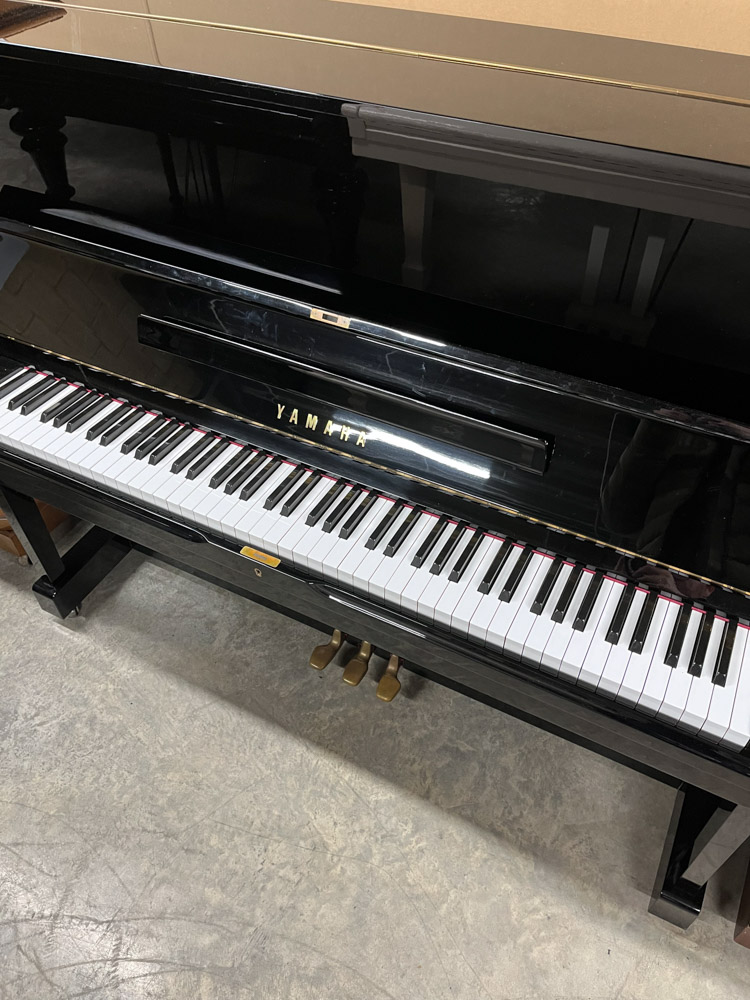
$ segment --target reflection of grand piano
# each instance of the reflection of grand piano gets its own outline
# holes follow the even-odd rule
[[[310,659],[321,670],[349,642],[344,681],[359,684],[376,652],[389,659],[377,692],[392,700],[405,666],[681,787],[651,908],[685,927],[699,911],[706,879],[750,836],[750,505],[750,432],[744,400],[750,357],[747,336],[749,154],[736,134],[750,107],[743,85],[746,56],[694,45],[601,36],[344,3],[281,4],[258,25],[227,1],[211,13],[225,28],[189,23],[193,5],[165,2],[124,15],[66,6],[64,17],[15,36],[0,57],[0,355],[0,501],[45,574],[34,587],[41,603],[64,617],[133,545],[333,633]],[[96,525],[64,559],[59,558],[30,498],[48,500]],[[558,63],[542,61],[550,32],[556,32]],[[513,41],[513,61],[496,55]]]

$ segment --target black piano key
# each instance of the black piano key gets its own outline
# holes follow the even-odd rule
[[[600,572],[595,572],[590,581],[573,623],[573,629],[579,631],[583,631],[587,625],[594,604],[601,588],[603,580],[603,574]]]
[[[302,502],[318,484],[322,477],[322,473],[316,472],[311,472],[309,476],[305,480],[291,496],[286,499],[281,509],[281,516],[286,517],[292,514]]]
[[[396,530],[386,546],[384,551],[385,557],[392,557],[401,547],[422,515],[422,508],[418,507],[414,507]]]
[[[154,416],[152,420],[139,429],[122,443],[121,450],[122,454],[129,454],[134,451],[137,447],[153,434],[154,431],[162,426],[165,420],[163,415],[159,414]]]
[[[412,561],[412,566],[419,568],[422,566],[439,540],[449,520],[446,514],[437,517],[433,526],[428,533],[427,536],[418,550]]]
[[[40,418],[41,422],[45,423],[55,419],[62,412],[73,403],[87,396],[87,390],[82,387],[78,387],[73,393],[66,394],[65,397],[54,404],[42,413]]]
[[[710,639],[715,615],[714,611],[710,609],[706,609],[701,626],[699,628],[688,669],[688,673],[696,677],[700,677],[705,663],[705,658],[707,649]]]
[[[277,457],[272,457],[270,461],[260,469],[260,470],[243,488],[240,494],[240,499],[244,501],[250,498],[276,471],[282,463],[282,459]]]
[[[27,415],[35,411],[67,388],[67,383],[57,379],[53,379],[43,383],[38,393],[20,407],[20,411],[22,415]]]
[[[197,441],[174,461],[171,467],[171,473],[178,474],[193,463],[193,461],[209,447],[215,439],[211,434],[204,433],[201,438]]]
[[[234,495],[240,487],[244,485],[252,475],[256,473],[262,463],[270,457],[268,453],[258,451],[249,458],[249,459],[226,483],[224,487],[225,494],[230,495]]]
[[[606,636],[606,641],[612,644],[618,644],[621,637],[625,622],[632,603],[635,592],[635,585],[631,583],[627,583],[623,588],[619,601]]]
[[[379,522],[367,540],[365,547],[370,550],[374,550],[385,536],[403,509],[403,503],[393,501],[390,508]]]
[[[723,687],[726,685],[729,667],[736,637],[738,625],[737,620],[731,618],[727,621],[721,644],[712,678],[713,683]]]
[[[494,585],[515,544],[509,539],[505,539],[500,547],[479,586],[478,591],[484,594],[488,594]]]
[[[152,452],[149,458],[149,465],[156,465],[166,457],[189,436],[193,433],[193,428],[187,425],[184,425],[171,434],[171,436]]]
[[[234,445],[234,452],[229,459],[210,479],[209,484],[209,488],[216,488],[224,483],[244,463],[252,449],[248,449]]]
[[[20,368],[9,374],[4,384],[0,385],[0,398],[1,400],[15,391],[38,374],[35,370]]]
[[[187,480],[194,480],[199,475],[229,447],[230,443],[228,439],[222,438],[217,439],[212,437],[213,445],[209,450],[202,452],[201,456],[189,467],[186,476]]]
[[[347,485],[346,481],[338,480],[331,487],[319,502],[313,508],[306,518],[306,524],[312,526],[316,524],[340,495]]]
[[[328,534],[338,525],[351,508],[362,495],[361,491],[353,488],[328,515],[325,520],[323,526],[323,531]]]
[[[98,437],[110,428],[114,424],[123,417],[124,413],[129,411],[127,406],[113,408],[113,410],[90,428],[86,431],[86,440],[93,440]]]
[[[134,457],[139,460],[148,456],[173,433],[175,426],[175,421],[172,419],[168,419],[165,423],[135,449]]]
[[[366,493],[360,504],[345,522],[339,533],[339,538],[348,539],[362,521],[377,499],[377,494],[372,492]]]
[[[294,487],[309,470],[301,465],[295,467],[269,495],[264,502],[264,508],[270,510],[274,509],[277,505]]]
[[[77,398],[69,401],[68,405],[59,412],[52,420],[53,426],[57,428],[62,427],[86,408],[90,402],[94,394],[84,389],[84,394]]]
[[[118,414],[118,421],[103,434],[100,443],[105,446],[115,441],[127,430],[143,416],[144,412],[142,408],[137,407],[122,415]]]
[[[674,625],[665,657],[665,664],[673,668],[677,665],[682,648],[692,609],[692,603],[684,603],[681,608],[676,621]]]
[[[576,564],[572,569],[565,584],[551,617],[554,622],[561,623],[564,619],[569,607],[583,571],[583,566]]]
[[[54,381],[50,375],[47,375],[42,381],[34,383],[30,388],[23,389],[12,397],[8,403],[7,409],[11,411],[18,409],[31,400],[38,394],[49,387],[50,381]]]
[[[509,602],[513,596],[522,578],[526,571],[534,553],[532,546],[525,546],[519,556],[515,564],[497,598],[503,602]]]
[[[460,581],[482,543],[484,536],[483,532],[478,529],[474,529],[468,542],[464,547],[463,551],[454,565],[449,575],[449,582],[455,583]]]
[[[556,582],[565,560],[560,556],[556,556],[551,562],[540,587],[533,601],[530,609],[532,613],[538,615],[542,613]]]
[[[111,398],[104,396],[96,396],[92,399],[90,399],[86,407],[70,420],[68,422],[65,428],[66,432],[75,432],[99,412],[111,403]]]
[[[459,522],[454,527],[437,556],[430,569],[430,572],[435,575],[440,575],[446,567],[449,560],[452,555],[465,531],[467,526],[465,522]]]
[[[628,647],[630,652],[638,654],[642,653],[652,620],[658,598],[658,592],[653,590],[648,593],[646,598],[639,614],[631,640]]]

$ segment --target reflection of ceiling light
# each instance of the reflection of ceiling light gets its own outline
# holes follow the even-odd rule
[[[388,431],[370,428],[367,432],[367,441],[379,441],[390,446],[427,459],[452,470],[477,479],[490,480],[490,471],[488,467],[453,458],[442,452]]]

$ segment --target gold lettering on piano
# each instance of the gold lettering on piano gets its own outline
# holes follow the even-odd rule
[[[354,445],[359,448],[365,448],[367,441],[367,432],[345,423],[340,423],[332,419],[327,419],[321,426],[321,417],[317,413],[301,411],[298,407],[288,408],[287,404],[276,403],[277,410],[276,419],[285,424],[299,426],[303,424],[306,430],[320,433],[331,438],[336,437],[340,440]]]

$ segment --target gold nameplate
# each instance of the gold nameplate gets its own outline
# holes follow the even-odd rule
[[[310,412],[288,405],[276,403],[276,420],[291,426],[295,431],[301,428],[319,433],[330,438],[334,438],[339,441],[349,442],[360,448],[365,448],[367,441],[367,432],[347,424],[337,422],[332,419],[321,418],[318,414]]]
[[[281,560],[277,557],[255,549],[255,548],[248,546],[241,548],[241,554],[255,561],[274,568],[280,565]]]
[[[337,326],[346,329],[350,328],[351,318],[324,311],[313,307],[310,312],[310,317],[315,320]]]

